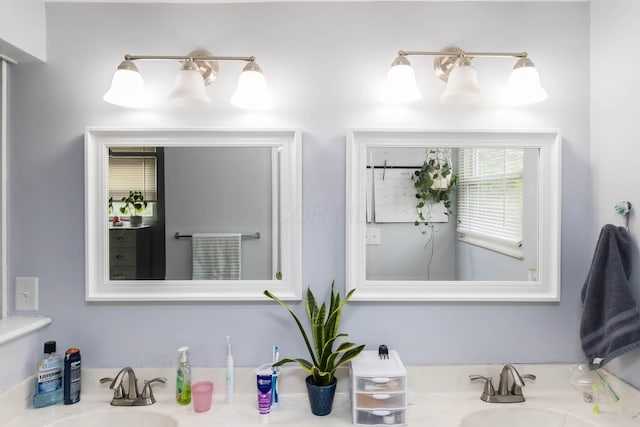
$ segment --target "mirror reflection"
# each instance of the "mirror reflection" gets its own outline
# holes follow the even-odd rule
[[[371,146],[366,148],[366,281],[536,281],[538,268],[538,215],[539,149],[514,147],[433,146],[409,147],[385,146]]]
[[[559,301],[560,295],[561,139],[558,131],[462,130],[353,130],[347,139],[347,179],[346,268],[347,290],[358,289],[353,298],[362,301]]]
[[[301,132],[291,130],[148,129],[86,128],[85,137],[85,255],[86,271],[85,300],[91,301],[264,301],[263,289],[269,289],[283,300],[298,300],[302,297],[301,274],[301,223],[293,213],[299,212],[301,205]]]
[[[279,172],[278,147],[183,146],[108,146],[108,234],[109,276],[110,280],[272,280],[280,270],[278,257],[277,220],[279,201],[277,188]]]

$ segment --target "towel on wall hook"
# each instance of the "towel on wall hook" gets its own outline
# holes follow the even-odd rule
[[[613,359],[628,351],[640,348],[640,314],[631,291],[629,280],[631,273],[632,249],[632,239],[629,233],[622,227],[606,224],[601,231],[594,254],[591,267],[581,292],[583,307],[580,329],[580,337],[583,350],[587,358],[590,369],[600,368]]]
[[[625,226],[628,232],[629,228],[629,218],[632,207],[632,204],[628,201],[621,201],[615,205],[615,209],[617,213],[625,217]]]

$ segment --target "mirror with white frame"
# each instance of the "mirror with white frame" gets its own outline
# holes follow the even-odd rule
[[[301,299],[301,226],[296,214],[301,205],[301,157],[299,132],[283,130],[127,129],[87,128],[85,135],[86,245],[86,301],[263,300],[262,290],[269,289],[285,300]],[[131,194],[134,202],[127,204],[125,199]]]
[[[347,142],[347,223],[346,250],[347,290],[356,289],[354,300],[392,301],[558,301],[560,297],[560,237],[561,139],[558,131],[478,131],[358,130],[350,133]]]

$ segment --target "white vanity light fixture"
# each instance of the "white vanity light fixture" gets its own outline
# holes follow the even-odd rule
[[[541,87],[539,74],[532,61],[527,56],[519,59],[509,77],[508,84],[507,103],[514,105],[525,105],[537,103],[548,99],[548,93]]]
[[[481,93],[476,72],[468,57],[462,56],[457,59],[453,67],[448,74],[447,86],[440,99],[443,104],[450,104],[466,105],[478,103],[481,98]]]
[[[176,105],[206,105],[211,104],[211,100],[205,91],[206,83],[200,69],[194,60],[186,60],[182,65],[176,76],[174,88],[169,97],[169,100]]]
[[[212,102],[206,92],[206,87],[214,81],[218,73],[218,61],[243,61],[248,63],[242,73],[239,86],[243,83],[243,76],[250,70],[253,74],[253,81],[261,80],[261,84],[255,84],[250,88],[237,88],[242,94],[243,102],[232,102],[232,104],[246,108],[265,108],[271,105],[271,98],[262,71],[256,62],[254,56],[216,56],[205,50],[196,50],[185,56],[153,55],[126,55],[115,74],[110,88],[103,98],[107,102],[121,106],[133,108],[145,106],[144,98],[143,79],[133,61],[144,60],[174,60],[179,61],[181,65],[175,80],[174,88],[169,97],[170,101],[175,104],[186,105],[207,105]]]
[[[389,102],[408,102],[416,100],[415,93],[420,93],[415,82],[415,76],[406,56],[435,56],[434,63],[434,73],[442,80],[447,82],[447,86],[440,99],[443,104],[475,104],[482,99],[480,88],[476,72],[471,61],[477,57],[509,57],[518,59],[509,79],[509,90],[508,103],[515,105],[527,105],[543,101],[548,97],[547,92],[541,87],[538,73],[533,63],[528,57],[527,52],[512,53],[508,52],[468,52],[456,47],[448,47],[440,51],[407,51],[401,50],[388,73],[383,99]],[[405,67],[402,73],[398,71],[401,64]],[[408,91],[404,88],[416,87],[414,91]],[[413,93],[415,96],[407,96],[406,93]]]
[[[396,104],[412,102],[421,99],[422,95],[417,86],[415,73],[408,59],[403,55],[399,55],[393,62],[386,76],[386,82],[381,95],[383,101]]]
[[[103,97],[103,101],[116,105],[131,108],[141,108],[145,106],[144,93],[144,81],[133,61],[125,58],[118,67],[113,76],[112,83],[110,87]]]
[[[272,106],[272,99],[265,78],[259,65],[253,59],[246,64],[239,78],[236,90],[230,100],[233,105],[241,108],[254,109],[260,109],[267,108]]]

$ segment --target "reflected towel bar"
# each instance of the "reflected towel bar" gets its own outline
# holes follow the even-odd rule
[[[246,239],[260,239],[260,236],[261,237],[259,232],[255,232],[257,233],[249,234],[242,234],[241,237],[243,240]],[[190,234],[181,234],[177,231],[174,235],[175,239],[186,238],[190,238],[193,236]]]

